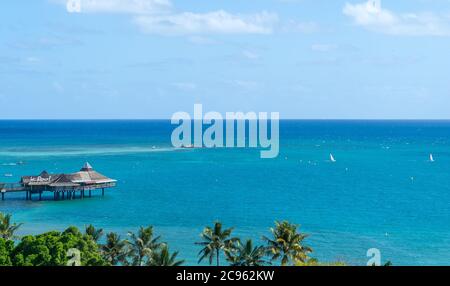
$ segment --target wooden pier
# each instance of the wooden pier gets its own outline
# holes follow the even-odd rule
[[[89,163],[86,163],[80,171],[72,174],[50,174],[43,170],[39,176],[23,176],[20,183],[0,183],[1,201],[5,200],[6,195],[12,193],[25,193],[25,200],[33,200],[34,197],[41,201],[44,195],[50,193],[54,200],[70,200],[78,198],[82,199],[86,197],[92,197],[92,192],[101,190],[102,197],[105,195],[105,189],[116,187],[116,180],[107,177],[95,171]]]

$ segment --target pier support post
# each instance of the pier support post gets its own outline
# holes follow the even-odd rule
[[[42,191],[40,191],[39,194],[39,201],[42,201]]]
[[[6,193],[2,192],[1,191],[2,201],[4,201],[4,194]]]
[[[103,187],[102,189],[102,196],[106,195],[105,194],[105,191]]]
[[[89,197],[92,197],[92,193],[90,189],[89,192]]]

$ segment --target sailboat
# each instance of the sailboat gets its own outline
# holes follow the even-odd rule
[[[434,154],[430,154],[429,159],[430,162],[435,162],[433,155]]]
[[[336,160],[333,155],[333,154],[330,153],[330,161],[332,162],[336,162]]]

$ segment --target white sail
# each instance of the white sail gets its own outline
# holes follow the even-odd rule
[[[336,160],[333,155],[334,154],[330,154],[330,161],[332,162],[336,162]]]
[[[429,158],[430,162],[434,162],[435,161],[433,155],[434,154],[430,154]]]

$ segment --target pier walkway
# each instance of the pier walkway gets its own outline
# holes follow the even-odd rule
[[[22,176],[20,183],[0,183],[1,201],[5,200],[6,196],[11,193],[25,193],[25,200],[33,200],[33,196],[38,198],[38,200],[42,200],[44,195],[50,193],[52,194],[54,200],[61,200],[90,197],[92,196],[92,191],[101,190],[103,197],[105,193],[105,189],[116,187],[116,180],[107,177],[95,171],[89,163],[86,163],[80,171],[72,174],[50,174],[43,170],[39,176]]]

